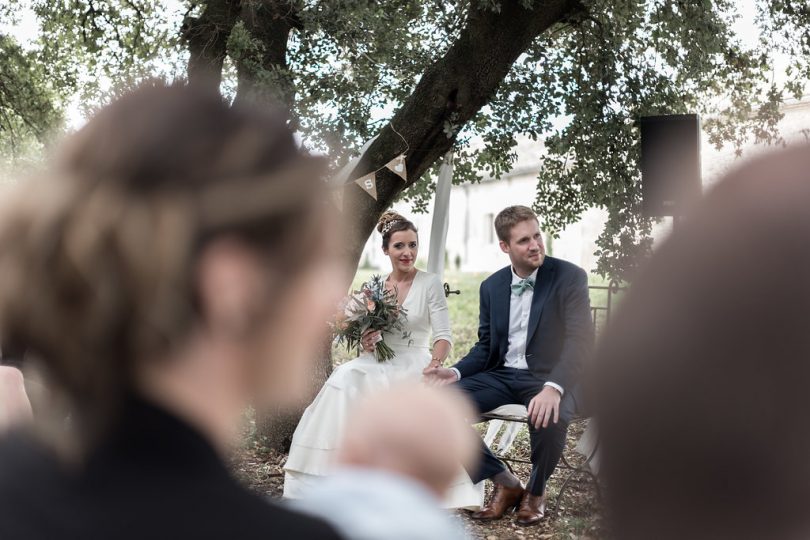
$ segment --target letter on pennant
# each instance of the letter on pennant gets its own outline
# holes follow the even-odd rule
[[[377,201],[377,193],[375,173],[370,173],[356,180],[355,179],[355,183],[367,192],[371,196]]]

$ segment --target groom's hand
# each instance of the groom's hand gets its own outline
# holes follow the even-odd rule
[[[529,419],[532,425],[537,429],[548,427],[550,421],[556,424],[559,419],[559,412],[561,395],[559,391],[550,386],[545,386],[530,402],[528,408]]]
[[[448,368],[440,367],[433,367],[429,366],[423,371],[423,375],[428,383],[441,386],[453,383],[457,381],[457,377],[456,372]]]

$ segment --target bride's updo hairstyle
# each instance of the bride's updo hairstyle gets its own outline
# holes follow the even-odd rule
[[[322,234],[328,208],[324,203],[321,161],[301,154],[281,112],[242,105],[228,106],[218,94],[186,86],[149,83],[102,110],[67,142],[47,177],[22,182],[0,211],[0,336],[25,346],[41,361],[53,383],[64,394],[71,411],[71,422],[83,440],[98,436],[111,424],[123,397],[133,388],[136,363],[164,358],[202,322],[195,271],[199,255],[212,239],[234,237],[254,249],[265,267],[271,298],[284,295],[284,276],[314,263],[317,251],[307,247]]]
[[[417,229],[413,223],[395,211],[386,211],[379,219],[376,229],[382,236],[382,245],[383,249],[388,249],[391,236],[393,233],[408,230],[414,231],[418,235]]]

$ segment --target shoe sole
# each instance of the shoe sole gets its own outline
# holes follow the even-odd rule
[[[534,526],[537,525],[542,522],[545,517],[545,514],[535,521],[527,522],[523,522],[516,519],[514,524],[524,527]]]
[[[513,514],[517,512],[517,506],[507,509],[503,515],[496,517],[476,517],[470,514],[470,519],[478,521],[494,521],[501,520],[509,514]]]

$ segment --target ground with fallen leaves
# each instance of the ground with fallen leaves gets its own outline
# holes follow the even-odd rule
[[[587,475],[579,475],[570,482],[561,501],[557,496],[568,471],[558,469],[550,481],[548,488],[551,502],[549,516],[536,527],[522,527],[515,525],[512,519],[508,517],[496,522],[477,522],[470,519],[465,511],[455,512],[471,538],[483,540],[593,539],[602,537],[603,528],[595,486]],[[263,448],[259,440],[250,436],[247,443],[237,454],[232,463],[232,468],[238,478],[259,494],[280,498],[283,484],[282,466],[287,456]],[[582,463],[582,456],[572,451],[584,427],[585,423],[574,423],[569,430],[569,441],[565,455],[572,464]],[[528,455],[528,434],[523,430],[509,455],[516,457]],[[516,473],[525,481],[529,475],[529,465],[514,464]]]

